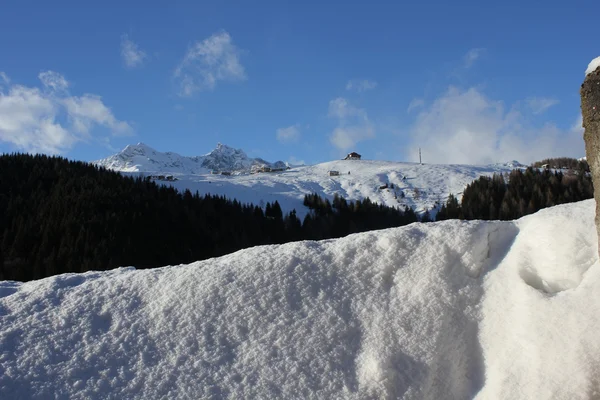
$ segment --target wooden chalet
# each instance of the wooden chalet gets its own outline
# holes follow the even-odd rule
[[[351,152],[343,159],[346,160],[359,160],[361,159],[361,155],[355,152]]]

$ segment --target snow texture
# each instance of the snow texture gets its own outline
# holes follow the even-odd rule
[[[465,187],[480,176],[490,176],[496,173],[507,173],[516,168],[525,167],[516,161],[486,166],[423,164],[365,160],[337,160],[310,166],[300,166],[280,172],[250,174],[250,160],[239,155],[241,151],[220,144],[217,149],[207,155],[194,158],[182,157],[173,153],[161,153],[143,144],[129,146],[119,154],[95,163],[133,176],[143,175],[152,176],[171,174],[179,180],[172,182],[156,181],[160,183],[171,185],[180,190],[188,189],[193,193],[222,195],[241,202],[264,206],[268,202],[278,201],[285,213],[295,210],[301,219],[309,212],[303,204],[304,195],[314,193],[331,200],[337,194],[348,201],[361,200],[368,197],[374,202],[392,207],[411,207],[418,213],[423,213],[425,209],[432,210],[431,215],[435,216],[437,207],[446,202],[449,194],[453,194],[460,200]],[[239,169],[231,176],[211,174],[211,170],[201,166],[209,158],[212,166],[221,165],[220,170],[234,170],[235,165],[246,165],[245,169]],[[329,176],[331,170],[340,172],[340,176]]]
[[[597,57],[590,62],[586,70],[586,76],[591,73],[595,71],[599,66],[600,68],[600,56],[598,57]]]
[[[355,234],[341,239],[257,247],[206,261],[151,270],[123,268],[112,271],[62,275],[28,283],[0,282],[0,398],[5,399],[280,399],[588,399],[600,397],[600,281],[593,199],[551,208],[513,222],[447,221]]]

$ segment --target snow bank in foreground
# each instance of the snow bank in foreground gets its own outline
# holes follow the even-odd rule
[[[595,71],[599,66],[600,68],[600,56],[598,57],[597,57],[590,62],[586,70],[586,76],[591,73]]]
[[[189,265],[142,271],[127,269],[79,275],[64,275],[24,284],[2,281],[0,290],[0,398],[206,398],[433,399],[501,399],[575,399],[598,398],[600,377],[600,267],[597,261],[597,241],[593,222],[594,200],[548,209],[515,222],[471,222],[447,221],[359,234],[336,240],[259,247]]]

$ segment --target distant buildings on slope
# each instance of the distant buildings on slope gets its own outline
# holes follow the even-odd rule
[[[352,152],[348,154],[343,160],[359,160],[361,159],[361,155],[355,152]],[[340,174],[340,172],[336,170],[330,170],[329,172],[328,170],[329,176],[339,176]],[[349,170],[348,173],[349,174],[350,174]]]
[[[361,155],[355,152],[351,152],[343,159],[346,160],[359,160],[361,159]]]
[[[253,167],[251,171],[252,174],[259,173],[263,173],[282,172],[291,169],[289,166],[281,168],[275,168],[264,165],[259,167]],[[356,152],[351,152],[342,160],[361,160],[361,155]],[[221,171],[213,170],[211,173],[215,175],[227,175],[228,177],[232,173],[228,171]],[[330,176],[339,176],[341,172],[332,170],[328,172]]]
[[[177,178],[171,175],[151,175],[150,178],[154,180],[165,181],[174,181],[178,180]]]

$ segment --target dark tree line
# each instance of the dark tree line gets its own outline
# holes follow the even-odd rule
[[[546,207],[593,198],[593,189],[591,177],[583,168],[568,173],[558,172],[553,173],[548,170],[539,170],[531,167],[524,170],[514,170],[506,177],[500,174],[496,174],[492,177],[480,177],[465,188],[461,202],[451,195],[445,204],[441,208],[437,215],[436,220],[454,219],[512,220],[538,211]]]
[[[102,270],[131,265],[137,268],[149,268],[195,261],[222,255],[255,245],[283,243],[297,240],[334,238],[357,232],[403,225],[418,220],[412,209],[401,211],[372,203],[369,199],[348,203],[336,195],[332,203],[315,195],[307,196],[306,203],[312,210],[301,222],[294,211],[284,215],[278,202],[269,203],[263,208],[218,196],[193,194],[189,191],[181,193],[172,188],[157,185],[148,178],[134,178],[81,162],[69,161],[63,158],[40,155],[11,154],[0,156],[0,279],[26,281],[68,272],[84,272],[90,270]]]
[[[303,224],[303,228],[307,238],[316,240],[321,239],[340,237],[353,233],[406,225],[418,221],[417,214],[410,208],[401,210],[374,203],[368,198],[352,202],[348,202],[336,194],[332,202],[315,194],[305,196],[304,203],[312,212],[305,217]]]
[[[581,170],[589,172],[589,166],[586,160],[580,160],[572,158],[566,157],[560,157],[556,158],[550,158],[539,161],[534,162],[531,166],[535,168],[539,168],[543,165],[547,165],[549,167],[547,168],[556,169]]]

